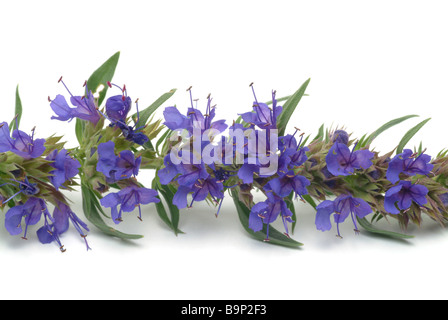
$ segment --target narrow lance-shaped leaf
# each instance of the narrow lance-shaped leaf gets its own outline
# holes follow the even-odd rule
[[[371,233],[372,233],[386,237],[400,239],[409,239],[414,238],[413,236],[385,230],[380,229],[376,227],[372,224],[365,219],[367,218],[362,218],[357,217],[357,220],[360,225],[367,231]]]
[[[145,125],[152,114],[165,102],[176,92],[176,89],[173,89],[166,93],[165,93],[161,96],[153,103],[147,108],[139,112],[139,117],[138,117],[136,112],[132,117],[135,123],[137,128]],[[137,122],[138,119],[138,124]]]
[[[172,203],[173,201],[174,193],[168,186],[162,185],[159,182],[156,174],[156,178],[152,182],[152,188],[159,192],[159,198],[162,200],[161,194],[165,200],[167,204],[168,210],[170,214],[171,218],[169,217],[166,209],[162,201],[156,203],[156,209],[158,214],[161,219],[169,228],[173,230],[176,235],[183,232],[178,228],[179,222],[179,209]]]
[[[308,79],[284,104],[282,112],[278,118],[277,122],[277,126],[279,131],[279,136],[283,136],[286,130],[287,125],[290,119],[301,99],[304,95],[307,87],[311,79]]]
[[[22,104],[19,92],[19,88],[18,84],[16,88],[15,107],[15,117],[14,119],[9,126],[11,131],[18,129],[17,125],[19,125],[22,117]]]
[[[164,198],[167,204],[169,212],[171,216],[171,225],[173,230],[176,235],[183,232],[178,228],[180,219],[180,212],[178,208],[173,203],[174,194],[168,186],[162,185],[158,190],[159,192]]]
[[[406,145],[419,130],[430,120],[432,119],[430,118],[427,119],[421,122],[407,132],[402,139],[398,145],[396,153],[398,154],[402,153],[404,148]]]
[[[406,120],[414,117],[418,117],[418,115],[409,115],[395,119],[392,120],[386,123],[379,128],[366,138],[362,145],[363,146],[368,145],[377,137],[382,133],[392,127]]]
[[[82,120],[77,118],[76,120],[75,129],[75,133],[78,141],[81,146],[83,143],[83,136],[85,128],[85,120]]]
[[[106,95],[108,87],[107,82],[112,80],[119,60],[120,52],[117,52],[112,56],[96,70],[93,73],[87,81],[87,88],[95,93],[101,85],[105,86],[99,94],[98,103],[100,107]]]

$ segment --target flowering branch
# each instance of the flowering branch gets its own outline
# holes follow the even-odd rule
[[[374,223],[384,218],[396,219],[404,231],[411,222],[420,226],[424,214],[444,226],[448,219],[448,150],[443,150],[433,159],[421,146],[414,150],[406,148],[407,143],[430,119],[424,120],[407,132],[394,150],[384,154],[370,149],[374,139],[390,128],[416,116],[409,115],[388,122],[369,135],[356,139],[344,130],[329,130],[322,125],[315,137],[307,136],[297,128],[288,134],[288,125],[310,82],[309,78],[293,95],[277,99],[275,90],[271,94],[271,101],[264,103],[258,99],[254,85],[249,85],[254,97],[252,109],[237,115],[231,125],[224,119],[215,119],[217,110],[210,94],[204,106],[199,106],[191,87],[187,90],[191,105],[184,107],[168,106],[163,111],[163,119],[155,120],[155,113],[177,90],[172,90],[164,94],[147,108],[140,110],[138,99],[132,99],[126,86],[111,82],[120,56],[116,53],[95,71],[84,84],[81,95],[74,95],[61,76],[59,80],[63,93],[49,99],[53,120],[70,122],[76,120],[75,130],[79,145],[69,150],[64,148],[63,137],[35,138],[35,129],[28,133],[19,130],[22,108],[18,88],[16,92],[16,116],[10,124],[0,123],[0,207],[5,210],[5,226],[9,233],[27,239],[28,227],[41,223],[36,235],[41,243],[57,243],[61,250],[65,251],[61,238],[71,223],[90,250],[86,237],[90,227],[71,210],[69,201],[62,192],[81,189],[84,215],[88,222],[109,235],[125,239],[138,239],[142,236],[119,232],[116,228],[129,213],[135,212],[138,219],[143,220],[142,206],[153,204],[160,218],[176,235],[183,232],[179,229],[180,211],[194,206],[197,202],[207,201],[215,207],[215,216],[219,216],[226,194],[232,198],[244,229],[258,240],[289,247],[297,247],[303,245],[290,237],[297,222],[296,200],[309,204],[316,210],[315,227],[323,232],[336,228],[335,234],[342,238],[339,226],[350,217],[356,234],[362,229],[390,237],[411,238],[409,235],[378,229]],[[154,170],[156,176],[148,187],[139,178],[139,171]],[[266,200],[255,203],[253,193],[260,190]],[[284,231],[277,230],[272,224],[279,219]],[[115,93],[106,99],[108,90]],[[52,214],[48,205],[54,206]]]

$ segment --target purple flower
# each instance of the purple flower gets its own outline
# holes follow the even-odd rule
[[[132,106],[132,102],[130,97],[126,97],[122,95],[117,95],[107,99],[106,104],[106,113],[109,119],[115,122],[119,121],[125,123],[129,112]]]
[[[369,168],[372,164],[371,160],[374,156],[374,154],[368,150],[362,150],[354,151],[356,144],[350,152],[348,146],[342,143],[335,143],[331,148],[326,156],[326,160],[328,171],[332,174],[336,176],[343,175],[341,176],[346,176],[350,175],[354,173],[356,169],[365,169]]]
[[[414,184],[408,181],[400,181],[397,185],[392,187],[386,192],[384,202],[384,207],[386,211],[392,214],[399,214],[401,210],[406,210],[410,208],[413,201],[420,206],[422,206],[427,203],[426,195],[428,194],[428,188],[422,185]]]
[[[422,175],[426,175],[430,173],[434,166],[428,162],[432,161],[431,160],[431,156],[421,153],[418,157],[409,149],[405,149],[402,153],[398,154],[390,161],[386,174],[386,178],[393,183],[395,183],[400,180],[399,176],[401,173],[405,174],[409,176]]]
[[[170,183],[179,173],[179,172],[176,165],[171,161],[170,154],[169,154],[165,156],[164,161],[164,165],[165,167],[159,170],[157,175],[159,178],[161,184],[166,185]]]
[[[282,110],[282,106],[277,106],[277,101],[275,98],[276,92],[272,90],[272,98],[273,104],[271,109],[266,103],[259,103],[256,97],[253,86],[251,85],[255,100],[253,107],[253,111],[241,114],[241,117],[245,122],[254,126],[258,126],[259,128],[264,130],[277,128],[277,117],[281,114]]]
[[[11,150],[13,146],[13,142],[11,138],[10,139],[10,134],[9,125],[5,122],[1,123],[0,124],[0,153],[2,153],[11,151]]]
[[[74,177],[79,173],[79,169],[81,166],[78,160],[75,159],[70,156],[67,150],[63,149],[61,151],[55,150],[48,155],[46,159],[54,162],[50,164],[55,170],[48,172],[53,176],[50,176],[50,182],[54,185],[56,189],[59,189],[65,182]]]
[[[53,218],[47,216],[45,219],[45,224],[37,231],[37,235],[41,243],[46,244],[51,243],[55,241],[59,244],[61,251],[65,251],[62,245],[60,240],[60,236],[68,230],[69,226],[69,222],[71,222],[80,235],[84,240],[86,244],[88,251],[90,248],[86,239],[87,236],[83,230],[89,231],[87,225],[71,210],[69,206],[61,202],[60,201],[53,211]],[[47,221],[49,217],[50,221]]]
[[[10,185],[19,188],[19,191],[14,194],[7,199],[2,199],[2,202],[0,202],[0,205],[4,205],[17,196],[22,193],[29,197],[31,197],[37,195],[40,191],[41,190],[37,187],[37,183],[33,183],[29,182],[28,178],[26,177],[22,180],[24,181],[12,180],[12,181],[17,183],[19,185],[17,186],[11,182],[7,182],[1,185],[0,184],[0,188],[6,185]]]
[[[334,201],[327,200],[323,201],[316,207],[317,211],[315,222],[317,229],[323,231],[331,230],[332,227],[330,219],[331,215],[334,214],[334,220],[337,225],[338,236],[340,237],[339,224],[345,221],[348,216],[350,215],[355,226],[355,231],[359,233],[356,221],[356,217],[363,218],[372,212],[372,210],[368,203],[362,199],[353,197],[350,195],[340,195]]]
[[[117,126],[121,129],[122,133],[126,140],[134,142],[134,143],[139,145],[143,145],[149,141],[149,139],[143,132],[139,132],[137,131],[141,129],[144,127],[138,128],[135,127],[137,126],[129,126],[121,122],[117,122]]]
[[[270,195],[267,193],[268,197],[266,201],[255,204],[251,209],[249,217],[249,228],[256,232],[263,230],[263,225],[266,224],[267,226],[267,237],[264,241],[269,241],[269,225],[277,219],[280,214],[286,231],[285,235],[289,235],[287,224],[293,222],[292,218],[293,214],[288,208],[286,203],[282,198],[275,195]]]
[[[180,186],[177,191],[173,199],[173,203],[180,209],[188,207],[192,207],[193,203],[199,201],[203,201],[209,196],[217,203],[221,202],[217,199],[224,199],[223,189],[224,187],[222,182],[210,176],[206,179],[199,179],[192,187]],[[192,200],[189,206],[188,204],[187,197],[192,192]]]
[[[180,174],[176,179],[179,184],[186,187],[193,188],[196,183],[201,179],[207,179],[209,176],[209,172],[208,174],[205,164],[199,164],[197,165],[193,164],[181,164],[177,167]]]
[[[123,189],[116,193],[111,193],[106,196],[100,200],[102,206],[107,208],[111,208],[111,217],[115,224],[119,224],[122,220],[122,212],[133,212],[138,206],[139,210],[139,218],[141,221],[141,205],[144,204],[145,205],[151,203],[159,203],[161,199],[157,198],[158,194],[156,190],[138,187],[138,186],[133,185]],[[118,206],[121,208],[118,211]]]
[[[253,183],[254,178],[254,174],[259,176],[260,166],[256,164],[253,164],[245,163],[239,168],[238,172],[238,176],[242,181],[245,184],[249,184]]]
[[[176,130],[189,128],[190,124],[190,119],[186,116],[182,115],[179,110],[175,107],[167,107],[163,112],[163,113],[165,120],[164,125],[168,127],[169,129],[174,131]]]
[[[102,173],[112,182],[130,178],[132,176],[137,176],[138,174],[141,162],[141,157],[135,158],[134,154],[129,150],[125,150],[120,152],[119,156],[115,156],[115,143],[111,141],[107,141],[109,142],[101,143],[98,147],[98,156],[97,171]]]
[[[308,147],[301,147],[301,143],[303,138],[303,133],[299,142],[295,138],[295,134],[299,131],[297,129],[294,135],[288,135],[284,137],[279,137],[279,148],[281,152],[278,162],[278,174],[281,176],[286,174],[290,170],[294,170],[295,167],[299,167],[305,163],[308,159],[306,152],[310,151]]]
[[[24,234],[22,238],[26,240],[27,230],[29,225],[35,225],[40,221],[42,214],[48,217],[50,216],[45,201],[41,199],[34,197],[30,197],[25,204],[16,206],[8,210],[5,216],[5,227],[8,232],[12,235],[18,235],[23,232],[22,225],[22,220],[24,220],[25,226]]]
[[[443,203],[444,207],[448,208],[448,192],[440,195],[439,194],[439,198],[442,203]]]
[[[166,107],[163,113],[165,120],[164,125],[168,127],[169,129],[174,131],[181,130],[187,130],[192,135],[195,129],[200,130],[201,135],[207,130],[214,130],[217,132],[222,132],[226,130],[228,126],[226,125],[224,120],[213,121],[216,115],[215,106],[211,105],[212,100],[209,94],[207,101],[206,113],[204,115],[195,105],[194,107],[191,88],[188,90],[190,93],[191,108],[188,108],[187,115],[182,115],[176,107]]]
[[[279,197],[285,197],[289,196],[293,192],[295,191],[296,197],[301,195],[308,194],[307,187],[311,184],[308,179],[300,175],[296,175],[293,170],[289,172],[282,176],[273,179],[269,181],[269,185],[272,191],[276,193]]]
[[[110,127],[117,126],[122,132],[123,136],[126,140],[130,141],[139,145],[143,145],[149,141],[149,139],[144,133],[138,132],[146,126],[142,126],[137,128],[137,124],[140,122],[138,106],[138,98],[136,102],[135,102],[137,110],[137,119],[134,126],[129,126],[126,121],[127,115],[130,110],[131,106],[131,99],[127,95],[126,85],[122,88],[115,84],[108,82],[108,86],[110,87],[114,86],[118,88],[122,91],[122,95],[114,96],[110,98],[106,101],[106,115],[102,114],[111,122]]]
[[[78,118],[84,120],[89,121],[96,125],[100,119],[100,115],[97,109],[97,106],[92,92],[88,90],[87,85],[85,91],[85,96],[74,96],[67,87],[63,81],[61,76],[59,82],[62,83],[70,95],[71,96],[70,101],[74,108],[70,107],[67,102],[64,96],[58,94],[54,100],[49,99],[50,103],[50,106],[57,116],[52,116],[51,120],[52,119],[63,121],[70,121],[74,118]]]
[[[342,130],[337,130],[332,134],[331,139],[331,141],[334,143],[341,143],[347,145],[348,145],[349,139],[349,135],[346,131]]]
[[[34,139],[34,129],[32,130],[32,134],[31,136],[22,131],[18,130],[14,130],[10,138],[9,131],[9,126],[5,122],[0,125],[0,152],[6,152],[10,151],[14,153],[27,160],[28,160],[40,157],[45,151],[45,139]]]

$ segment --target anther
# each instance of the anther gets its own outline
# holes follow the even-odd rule
[[[48,101],[51,102],[53,101],[51,99],[49,95],[48,97]]]
[[[191,91],[192,87],[191,85],[186,91],[189,92],[187,91]]]
[[[251,82],[249,86],[250,87],[252,87],[254,84],[254,82]]]
[[[63,76],[62,75],[58,81],[59,84],[62,80]]]
[[[87,81],[86,79],[83,85],[84,88],[87,84]]]
[[[107,81],[107,85],[111,88],[112,88],[112,85],[110,81]]]

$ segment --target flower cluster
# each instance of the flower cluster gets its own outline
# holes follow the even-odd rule
[[[118,192],[108,194],[104,197],[100,196],[100,202],[103,207],[110,208],[112,221],[116,224],[122,223],[122,212],[133,212],[137,207],[139,211],[138,219],[142,220],[141,205],[161,202],[155,190],[145,188],[138,183],[136,177],[139,173],[142,162],[142,155],[137,156],[136,147],[145,145],[149,140],[148,136],[142,130],[145,126],[137,127],[139,120],[138,99],[136,103],[137,113],[137,119],[134,125],[129,125],[129,115],[132,105],[132,101],[127,92],[126,86],[121,87],[110,82],[107,83],[110,88],[117,87],[121,93],[108,98],[105,104],[105,110],[101,111],[97,101],[93,98],[93,94],[87,87],[87,81],[85,85],[85,97],[74,97],[61,78],[60,80],[71,96],[71,102],[78,107],[74,109],[66,108],[65,98],[60,95],[50,103],[51,107],[59,116],[53,118],[62,121],[70,121],[73,117],[89,122],[85,125],[90,125],[92,130],[88,139],[84,139],[85,143],[81,143],[78,153],[85,155],[84,163],[90,168],[95,168],[96,176],[84,170],[87,176],[82,176],[81,184],[86,184],[101,194],[106,193],[112,187],[119,188]],[[109,125],[104,127],[97,125],[102,120],[109,120]],[[92,139],[97,143],[91,144]],[[84,112],[80,112],[80,107]]]
[[[174,146],[164,158],[164,168],[158,171],[159,180],[162,185],[176,184],[177,190],[172,200],[174,205],[181,209],[188,207],[192,207],[194,202],[199,202],[208,199],[216,203],[223,203],[225,183],[230,174],[224,169],[202,157],[205,151],[210,149],[209,153],[217,155],[218,151],[213,145],[214,140],[219,138],[220,134],[225,131],[228,127],[224,120],[213,121],[216,115],[216,106],[212,105],[212,99],[209,94],[205,113],[202,113],[194,102],[191,88],[189,88],[191,105],[184,116],[176,107],[166,107],[163,113],[165,120],[164,125],[168,127],[172,132],[170,140],[181,139],[180,144],[184,147]],[[191,202],[187,201],[189,195],[193,196]]]
[[[1,198],[0,207],[10,207],[5,216],[5,228],[12,235],[22,235],[22,239],[27,239],[28,227],[37,224],[43,220],[43,225],[36,233],[41,243],[49,243],[56,242],[62,251],[66,250],[60,240],[61,235],[67,231],[70,222],[85,240],[86,236],[85,231],[89,231],[87,226],[70,208],[60,189],[69,190],[74,183],[73,179],[78,175],[78,171],[81,166],[78,160],[72,157],[69,151],[63,148],[63,144],[58,143],[59,138],[35,139],[33,129],[30,135],[18,129],[19,125],[17,116],[15,122],[16,130],[11,130],[6,122],[0,123],[0,152],[1,164],[3,169],[0,175]],[[49,203],[55,206],[53,214],[50,214],[48,207]],[[84,240],[88,249],[88,241]]]

